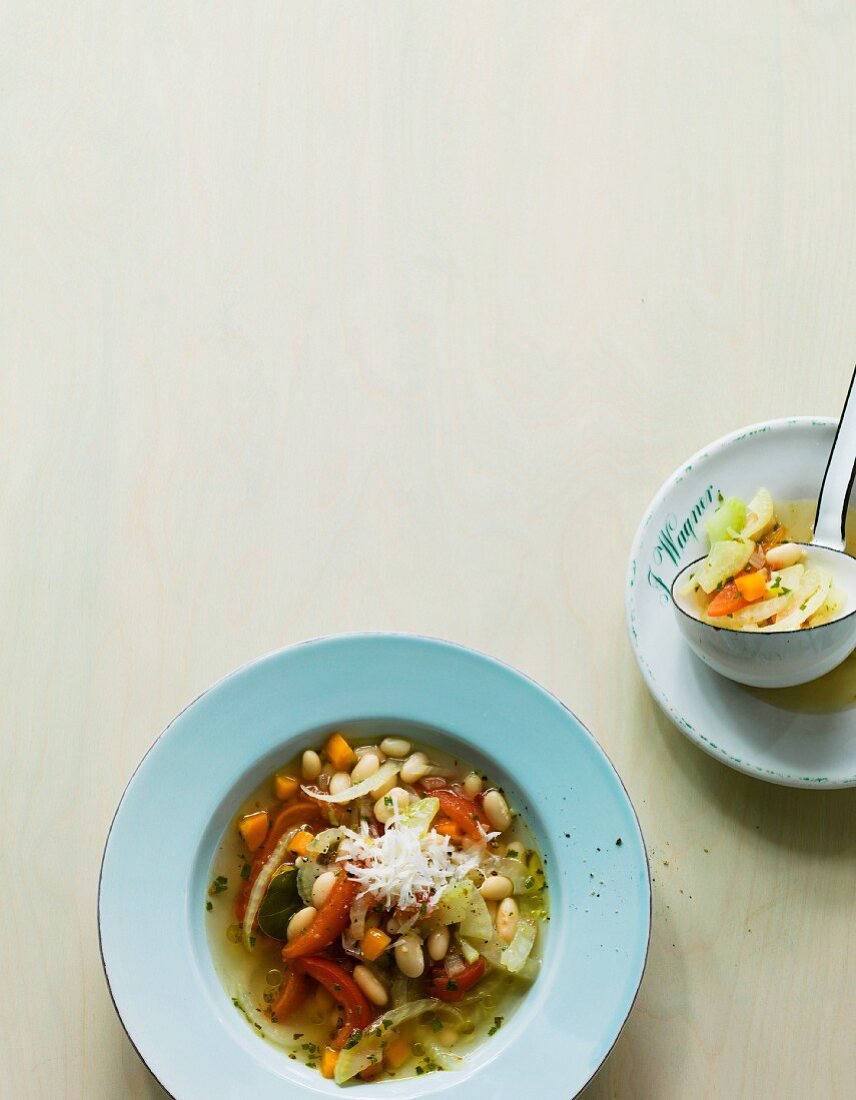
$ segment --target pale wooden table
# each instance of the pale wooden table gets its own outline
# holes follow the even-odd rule
[[[856,349],[856,11],[851,3],[633,3],[135,4],[10,0],[0,35],[0,319],[0,607],[3,611],[0,776],[0,1096],[14,1100],[149,1098],[162,1095],[129,1046],[108,999],[97,950],[95,896],[100,853],[115,805],[135,764],[167,721],[210,682],[251,657],[303,637],[363,628],[409,630],[456,639],[518,665],[571,704],[612,755],[638,808],[656,876],[654,938],[640,999],[613,1054],[586,1096],[594,1100],[852,1098],[856,1076],[856,792],[813,793],[770,787],[727,770],[693,747],[663,719],[643,689],[624,633],[623,580],[630,538],[649,497],[677,462],[723,431],[772,415],[837,412]]]

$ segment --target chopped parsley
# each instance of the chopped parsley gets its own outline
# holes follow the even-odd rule
[[[225,892],[228,887],[228,879],[222,875],[216,877],[212,882],[208,889],[208,893],[210,896],[214,896],[220,893]]]
[[[251,872],[251,865],[248,863],[244,863],[240,873],[240,877],[244,880],[248,880],[250,876]]]
[[[504,1021],[504,1017],[500,1016],[496,1016],[494,1019],[494,1023],[492,1027],[487,1031],[488,1036],[492,1036],[499,1030],[502,1025]]]
[[[213,904],[210,900],[206,900],[206,910],[209,911],[213,910]]]

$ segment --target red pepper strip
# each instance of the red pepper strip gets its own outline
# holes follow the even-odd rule
[[[430,995],[446,1002],[455,1002],[461,1000],[465,992],[474,986],[484,976],[486,967],[483,957],[480,958],[452,977],[447,974],[443,965],[434,968],[432,980],[428,990]]]
[[[272,1012],[278,1021],[283,1021],[301,1006],[308,992],[309,984],[306,975],[293,967],[287,975],[280,995],[272,1005]]]
[[[335,1050],[341,1050],[354,1030],[363,1030],[372,1020],[372,1011],[369,1003],[351,976],[337,962],[322,956],[309,955],[295,963],[295,970],[307,973],[321,984],[344,1010],[344,1023],[331,1044]]]
[[[466,835],[475,840],[483,840],[486,832],[490,831],[489,823],[479,812],[477,805],[469,800],[456,794],[452,791],[443,789],[430,792],[430,796],[438,799],[442,812],[456,824]]]
[[[330,946],[350,923],[350,910],[360,888],[358,883],[346,877],[345,872],[340,872],[334,883],[326,900],[311,923],[305,931],[285,945],[282,951],[282,959],[287,962],[308,955],[314,955]]]
[[[294,826],[308,824],[324,824],[320,810],[316,803],[301,800],[290,804],[283,808],[276,818],[264,844],[256,853],[251,863],[251,870],[247,879],[243,882],[236,898],[235,912],[237,921],[243,921],[252,888],[265,863],[286,831]]]

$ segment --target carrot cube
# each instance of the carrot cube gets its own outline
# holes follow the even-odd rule
[[[238,824],[238,829],[249,851],[254,852],[263,844],[267,836],[269,825],[269,817],[267,811],[258,811],[242,817]]]
[[[378,928],[371,928],[366,931],[363,936],[360,943],[360,949],[364,957],[370,961],[375,961],[386,949],[392,941],[390,937],[385,932]]]
[[[307,855],[308,845],[314,838],[314,834],[306,830],[299,830],[290,841],[288,845],[288,850],[299,856]]]
[[[734,582],[738,590],[745,600],[752,602],[763,598],[767,593],[767,577],[764,569],[750,574],[744,574],[736,577]]]
[[[338,1052],[330,1047],[326,1047],[323,1053],[321,1063],[321,1071],[324,1078],[333,1079],[336,1065],[339,1056]]]
[[[326,744],[326,752],[330,761],[338,771],[349,771],[356,762],[356,755],[350,745],[340,733],[336,732],[331,735]]]
[[[299,787],[299,781],[291,776],[277,775],[275,778],[275,792],[276,796],[279,800],[284,801],[292,797],[297,791]]]

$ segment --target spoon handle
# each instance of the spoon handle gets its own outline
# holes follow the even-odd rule
[[[856,474],[856,369],[850,384],[821,487],[814,529],[814,544],[840,551],[845,548],[845,527],[848,503]]]

